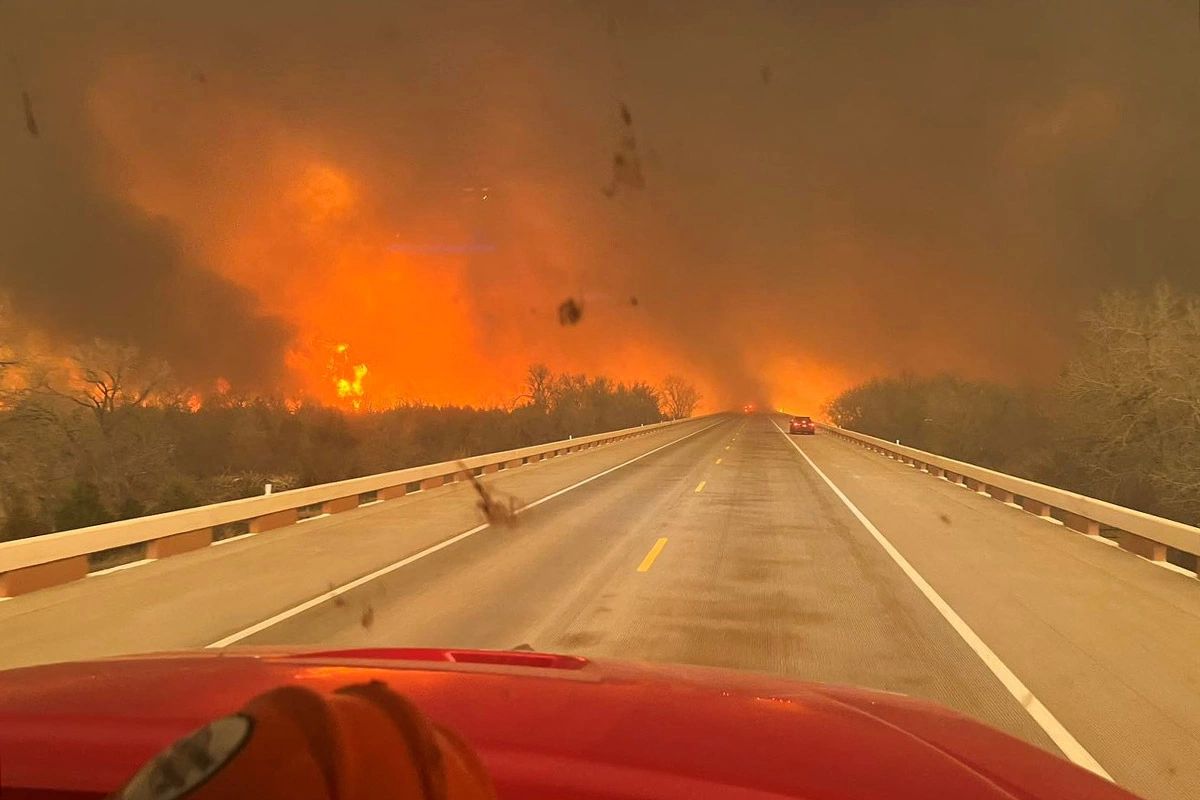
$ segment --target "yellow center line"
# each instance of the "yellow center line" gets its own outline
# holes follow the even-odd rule
[[[732,447],[727,445],[725,448],[726,451],[730,450],[731,448]]]
[[[644,572],[648,571],[659,554],[661,553],[667,542],[667,538],[659,538],[645,557],[637,569],[638,572]]]
[[[722,458],[718,457],[715,462],[718,466],[719,465],[722,463]]]
[[[696,494],[701,492],[705,489],[706,482],[702,480],[698,485],[695,490]]]

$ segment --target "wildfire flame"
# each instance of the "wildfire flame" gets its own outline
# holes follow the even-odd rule
[[[365,392],[363,382],[369,371],[366,363],[350,364],[348,355],[349,344],[341,343],[334,346],[334,354],[330,362],[329,369],[334,381],[335,390],[338,398],[347,402],[352,410],[360,410],[364,402]]]
[[[424,199],[425,187],[441,185],[416,164],[390,153],[383,169],[367,169],[357,150],[344,157],[339,147],[315,147],[324,137],[235,93],[221,94],[209,86],[202,101],[184,97],[152,60],[132,56],[107,62],[89,92],[89,109],[100,132],[122,160],[123,196],[151,217],[169,219],[208,267],[256,297],[258,311],[284,321],[296,334],[284,356],[290,377],[278,388],[311,402],[334,404],[346,410],[364,410],[410,399],[440,405],[508,406],[522,390],[524,371],[533,363],[625,381],[658,381],[687,362],[685,352],[661,344],[663,324],[638,304],[589,300],[585,328],[561,329],[553,312],[566,296],[585,283],[586,265],[576,266],[572,254],[589,247],[591,232],[575,229],[559,198],[570,183],[546,185],[513,175],[508,191],[488,181],[470,181],[469,204],[436,194]],[[166,107],[179,122],[168,137],[149,136],[161,114]],[[703,376],[690,374],[708,403],[722,403],[719,387],[706,385]],[[204,158],[193,170],[177,169],[180,153]],[[627,284],[620,275],[611,277],[613,287]],[[390,175],[385,185],[377,183],[376,174]]]
[[[363,379],[369,371],[365,364],[357,364],[352,367],[353,379],[339,378],[336,383],[337,393],[340,398],[349,399],[353,407],[357,410],[360,406],[364,394],[363,385]]]

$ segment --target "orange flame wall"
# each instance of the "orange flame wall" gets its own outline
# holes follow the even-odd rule
[[[412,399],[435,403],[510,404],[519,393],[528,364],[655,383],[673,372],[696,381],[709,409],[738,405],[747,398],[730,386],[729,371],[692,357],[709,345],[700,336],[681,336],[654,319],[654,305],[675,292],[672,286],[649,287],[628,269],[609,268],[595,228],[579,224],[580,212],[556,176],[536,173],[510,178],[502,187],[466,178],[457,185],[431,183],[422,177],[422,166],[401,151],[368,157],[321,131],[299,127],[227,90],[177,91],[149,59],[125,58],[109,62],[90,93],[90,112],[115,155],[114,186],[148,214],[169,220],[212,268],[253,292],[264,310],[292,322],[298,334],[286,358],[295,382],[287,391],[354,408]],[[797,407],[812,410],[839,385],[820,364],[778,357],[775,349],[765,358],[752,355],[771,390]],[[577,327],[560,326],[555,309],[568,295],[584,300],[584,317]],[[756,355],[763,352],[762,340],[732,345]],[[147,109],[155,109],[156,125],[147,124]]]

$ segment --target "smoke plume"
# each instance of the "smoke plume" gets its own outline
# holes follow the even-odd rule
[[[419,397],[437,402],[509,402],[527,363],[653,380],[677,372],[700,382],[709,407],[761,399],[810,408],[848,382],[881,372],[950,370],[1013,381],[1045,379],[1070,351],[1075,317],[1103,289],[1164,279],[1200,289],[1200,55],[1194,5],[1170,1],[1070,0],[1042,3],[614,2],[291,2],[168,4],[140,0],[78,6],[70,18],[42,3],[0,5],[0,287],[25,323],[63,339],[99,336],[135,341],[199,381],[220,377],[248,386],[320,385],[328,348],[342,344],[369,368],[363,384],[382,401]],[[582,309],[576,324],[560,325],[557,310],[570,298]]]

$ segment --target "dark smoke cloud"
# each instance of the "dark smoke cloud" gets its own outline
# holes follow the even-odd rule
[[[239,387],[270,388],[282,379],[284,347],[290,335],[285,324],[258,314],[248,293],[215,275],[188,255],[181,240],[166,222],[144,218],[138,211],[81,180],[79,172],[64,171],[41,153],[30,153],[21,175],[7,184],[0,200],[0,285],[6,290],[18,315],[32,326],[70,340],[98,337],[131,342],[172,363],[185,379],[201,381],[223,376]]]
[[[77,39],[80,29],[62,28],[63,39],[55,43],[56,26],[22,16],[36,14],[35,9],[0,8],[0,47],[7,62],[0,70],[0,90],[7,99],[23,98],[23,107],[8,102],[0,115],[0,286],[20,320],[65,343],[98,337],[136,343],[147,352],[169,360],[184,380],[204,381],[221,376],[244,388],[278,387],[283,377],[283,352],[291,334],[286,324],[258,313],[253,296],[217,276],[195,258],[168,221],[149,218],[120,197],[120,181],[85,112],[88,71],[112,43],[97,28],[98,40]],[[26,125],[13,124],[14,109],[23,109]]]
[[[366,181],[401,233],[414,235],[414,196],[435,207],[465,184],[489,183],[497,192],[469,223],[495,250],[472,260],[471,289],[488,340],[538,358],[543,339],[602,350],[613,337],[654,341],[684,368],[707,375],[727,403],[770,394],[764,363],[796,354],[845,375],[948,368],[1009,379],[1043,379],[1068,352],[1074,317],[1103,289],[1167,279],[1200,290],[1200,53],[1194,3],[1166,0],[1061,0],[1057,2],[601,2],[321,3],[293,2],[174,4],[141,2],[82,4],[65,29],[46,3],[0,7],[0,35],[21,66],[0,81],[7,105],[0,109],[0,284],[32,320],[67,334],[129,335],[203,371],[260,373],[278,364],[288,332],[196,257],[166,223],[142,218],[113,191],[122,180],[84,110],[88,82],[107,56],[146,55],[181,85],[239,99],[309,136]],[[162,162],[193,170],[196,147],[150,99],[142,114]],[[546,294],[545,326],[514,330],[531,303],[503,292],[517,273]],[[635,130],[640,183],[614,191],[614,152],[626,152],[624,107]],[[562,329],[552,311],[566,297],[579,297],[588,311],[578,326]],[[42,136],[29,136],[20,92],[29,91]],[[239,120],[214,118],[210,132],[237,134]],[[624,314],[605,312],[607,297],[618,298]]]

